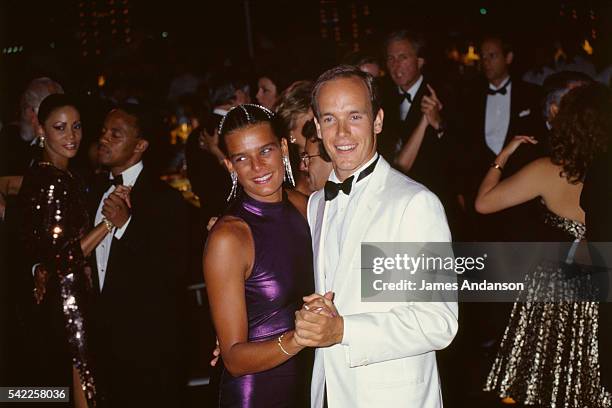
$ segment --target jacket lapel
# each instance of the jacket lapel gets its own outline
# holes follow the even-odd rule
[[[371,225],[372,215],[378,208],[382,201],[380,191],[384,186],[384,180],[386,179],[390,166],[381,156],[361,196],[356,209],[349,223],[343,246],[340,253],[340,258],[330,286],[336,292],[352,274],[351,265],[365,237],[367,230]]]
[[[315,224],[312,229],[313,233],[313,257],[315,276],[315,292],[322,294],[326,291],[325,284],[324,261],[323,255],[325,231],[322,230],[325,226],[324,219],[326,211],[327,203],[324,198],[324,194],[320,193],[318,201],[315,208],[316,214]]]

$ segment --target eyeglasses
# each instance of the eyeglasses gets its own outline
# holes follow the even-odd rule
[[[303,163],[306,167],[308,167],[310,163],[310,159],[314,157],[318,157],[322,156],[320,154],[314,155],[309,155],[305,152],[304,152],[300,154],[300,158]]]

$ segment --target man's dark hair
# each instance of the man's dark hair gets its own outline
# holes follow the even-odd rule
[[[312,143],[316,143],[318,147],[318,151],[321,159],[322,159],[326,162],[331,162],[331,159],[328,154],[323,144],[321,139],[318,138],[315,125],[313,119],[306,121],[303,127],[302,133],[306,138],[306,139]]]
[[[247,93],[249,92],[249,82],[240,78],[232,78],[226,75],[223,75],[216,78],[213,82],[210,92],[210,100],[212,107],[216,107],[222,105],[234,103],[236,90],[242,90]]]
[[[412,31],[407,29],[403,29],[391,32],[386,38],[384,44],[385,57],[387,52],[388,47],[392,42],[399,41],[408,41],[413,47],[417,57],[425,59],[426,49],[426,42],[424,37],[421,33]]]
[[[152,138],[154,129],[153,128],[153,120],[149,111],[140,104],[130,103],[123,103],[116,106],[113,110],[120,110],[126,113],[136,119],[136,124],[138,132],[137,137],[150,142]]]
[[[367,88],[372,109],[373,116],[374,118],[380,109],[380,104],[377,86],[375,80],[369,73],[361,71],[358,67],[350,65],[339,65],[324,72],[315,82],[312,93],[312,106],[315,117],[319,120],[320,114],[317,97],[322,86],[326,83],[337,79],[346,78],[356,78],[361,80]]]
[[[501,47],[504,56],[513,51],[513,45],[506,36],[500,33],[487,33],[482,39],[480,43],[481,47],[484,42],[489,41],[494,41],[499,43]]]

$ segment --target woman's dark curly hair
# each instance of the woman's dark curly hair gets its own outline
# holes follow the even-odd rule
[[[612,135],[612,92],[602,84],[593,83],[586,85],[580,86],[572,90],[562,98],[559,111],[552,124],[553,130],[550,141],[552,150],[551,158],[553,163],[562,166],[561,177],[565,177],[571,183],[583,182],[587,170],[595,155],[606,150],[608,140]]]

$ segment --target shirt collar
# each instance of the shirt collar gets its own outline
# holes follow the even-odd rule
[[[122,172],[121,174],[123,178],[123,185],[128,186],[133,186],[137,179],[143,168],[143,164],[141,160],[135,164]],[[109,178],[113,179],[112,175],[109,175]]]
[[[420,75],[419,79],[408,89],[407,93],[409,93],[410,94],[413,101],[423,81],[423,75]],[[398,86],[398,89],[400,94],[404,94],[404,92],[402,88]]]
[[[364,164],[361,166],[353,173],[348,177],[358,174],[372,163],[378,158],[378,154],[379,153],[375,152],[374,156]],[[328,179],[329,180],[334,182],[335,183],[340,183],[340,182],[336,175],[335,170],[332,170]],[[358,177],[353,178],[353,186],[358,178]]]
[[[500,82],[500,85],[496,87],[496,86],[491,83],[489,83],[489,89],[493,90],[497,90],[503,88],[504,86],[509,90],[512,84],[511,82],[509,83],[507,82],[511,79],[510,78],[508,75],[504,80]]]

